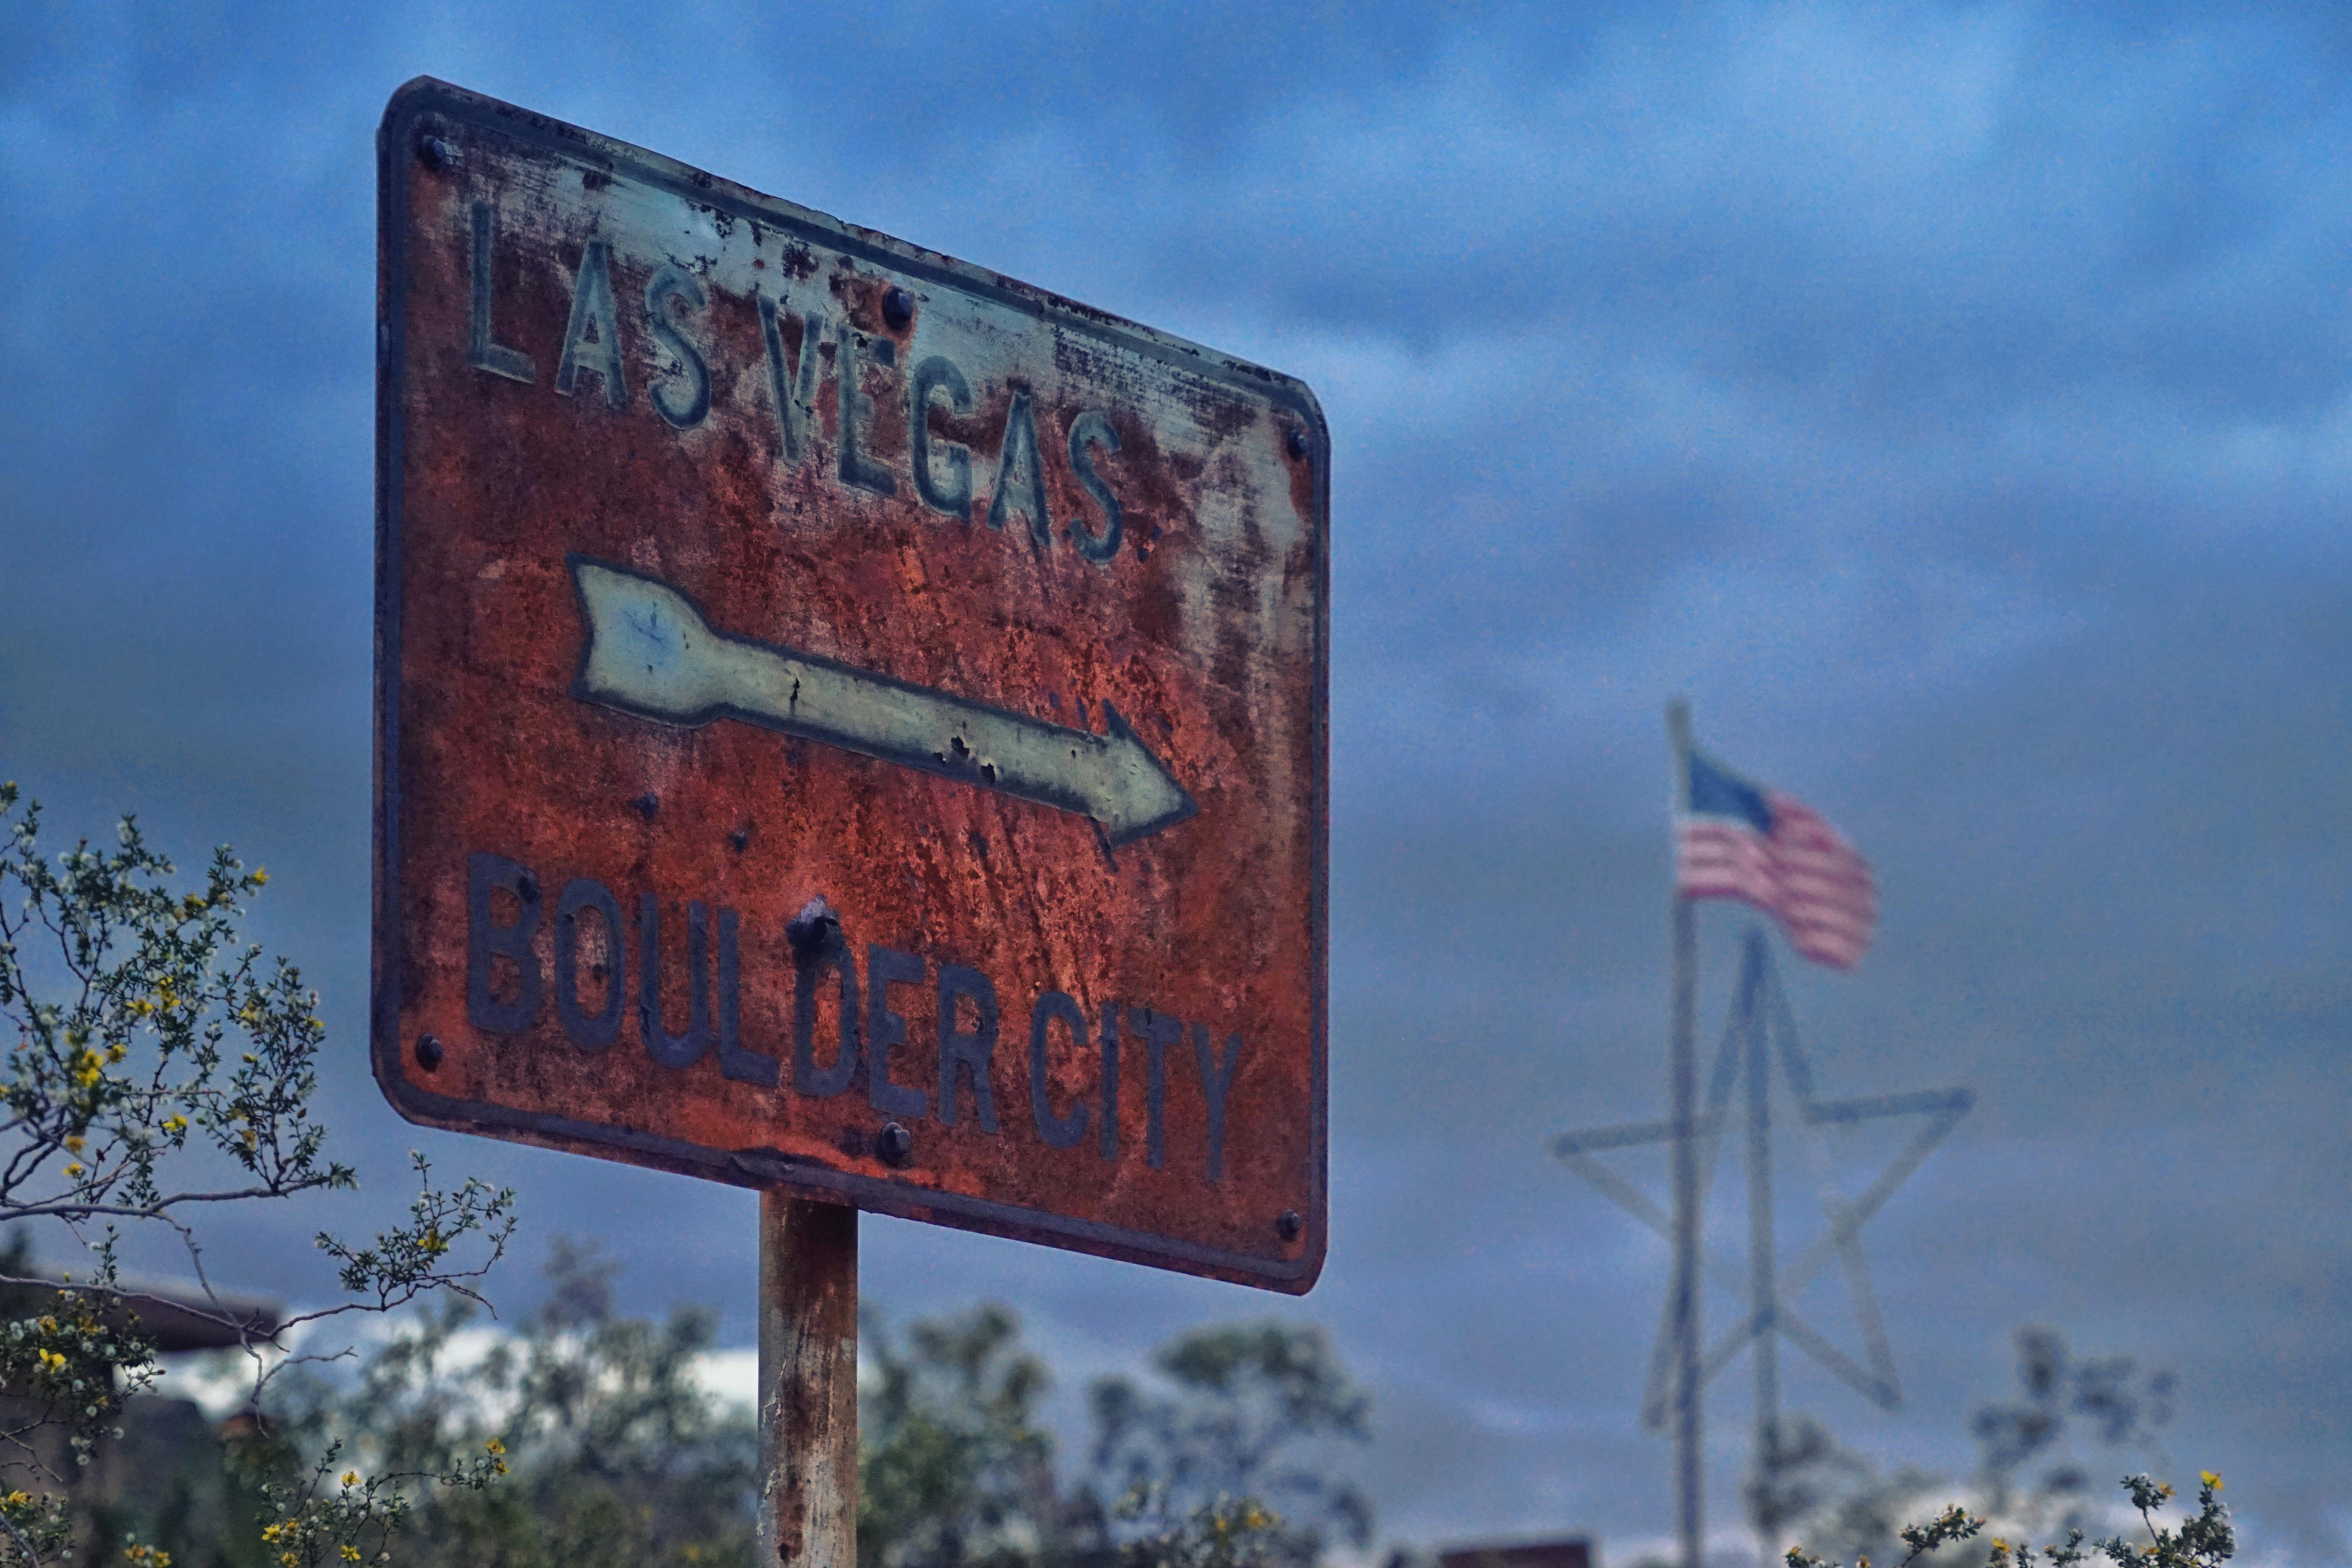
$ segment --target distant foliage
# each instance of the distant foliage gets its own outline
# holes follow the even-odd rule
[[[554,1289],[513,1338],[484,1331],[469,1302],[453,1301],[433,1315],[409,1320],[369,1358],[356,1380],[342,1385],[315,1374],[289,1381],[277,1397],[278,1447],[251,1460],[288,1473],[293,1456],[324,1448],[384,1472],[509,1478],[502,1485],[446,1489],[396,1521],[383,1544],[399,1562],[499,1564],[503,1568],[640,1568],[645,1563],[748,1564],[751,1559],[758,1432],[750,1411],[713,1400],[696,1378],[697,1359],[712,1347],[716,1319],[707,1310],[682,1308],[661,1324],[614,1314],[607,1262],[558,1241],[548,1268]]]
[[[1931,1479],[1912,1471],[1898,1472],[1890,1485],[1882,1483],[1864,1458],[1842,1447],[1818,1420],[1800,1413],[1783,1416],[1763,1438],[1743,1495],[1750,1521],[1769,1543],[1785,1540],[1793,1530],[1809,1524],[1833,1529],[1844,1539],[1860,1538],[1866,1543],[1854,1549],[1857,1555],[1865,1554],[1879,1540],[1892,1541],[1897,1524],[1885,1507],[1910,1496]]]
[[[2016,1335],[2019,1400],[1983,1407],[1971,1418],[1970,1430],[1981,1448],[1981,1474],[1996,1493],[1995,1508],[2017,1487],[2019,1473],[2035,1462],[2046,1467],[2027,1489],[2041,1496],[2060,1497],[2081,1492],[2089,1483],[2084,1465],[2065,1455],[2061,1443],[2070,1429],[2085,1430],[2107,1451],[2148,1442],[2169,1423],[2173,1412],[2174,1375],[2165,1371],[2143,1372],[2130,1355],[2083,1358],[2073,1354],[2063,1336],[2048,1328],[2026,1328]]]
[[[1045,1364],[1020,1344],[1018,1320],[1001,1305],[986,1304],[954,1317],[916,1321],[899,1337],[871,1308],[862,1314],[862,1352],[872,1371],[860,1400],[859,1562],[872,1568],[1003,1568],[1069,1554],[1065,1510],[1053,1470],[1055,1439],[1038,1424],[1037,1406],[1052,1385]]]
[[[875,1375],[862,1401],[860,1560],[885,1568],[1014,1568],[1015,1564],[1086,1565],[1089,1568],[1234,1568],[1243,1563],[1295,1564],[1315,1562],[1333,1534],[1360,1545],[1370,1542],[1371,1509],[1357,1490],[1327,1473],[1328,1443],[1369,1438],[1369,1398],[1349,1378],[1319,1330],[1275,1324],[1215,1327],[1188,1332],[1153,1352],[1148,1376],[1104,1376],[1088,1389],[1093,1431],[1086,1466],[1066,1489],[1056,1482],[1056,1442],[1036,1414],[1052,1384],[1045,1363],[1020,1345],[1016,1318],[990,1304],[953,1318],[916,1322],[900,1340],[869,1312],[865,1338]]]
[[[1361,1548],[1370,1542],[1374,1512],[1360,1490],[1327,1472],[1331,1444],[1370,1442],[1370,1395],[1351,1380],[1319,1328],[1268,1322],[1194,1331],[1161,1348],[1151,1357],[1159,1388],[1123,1376],[1098,1380],[1089,1392],[1095,1431],[1089,1474],[1096,1486],[1118,1499],[1108,1534],[1130,1545],[1221,1541],[1239,1528],[1251,1534],[1250,1561],[1312,1564],[1333,1539]]]
[[[2162,1461],[2156,1442],[2171,1418],[2174,1381],[2169,1373],[2145,1370],[2130,1356],[2078,1357],[2059,1332],[2029,1327],[2017,1334],[2017,1395],[1979,1409],[1969,1423],[1981,1455],[1977,1474],[1966,1490],[1969,1513],[2009,1538],[2059,1539],[2113,1521],[2089,1479],[2097,1469],[2113,1476],[2128,1457]],[[1750,1521],[1774,1545],[1794,1539],[1807,1551],[1832,1562],[1891,1562],[1908,1548],[1900,1531],[1928,1498],[1951,1496],[1948,1482],[1910,1468],[1883,1475],[1808,1415],[1790,1415],[1761,1453],[1744,1494]]]
[[[0,1565],[47,1563],[70,1551],[74,1531],[64,1486],[100,1443],[119,1436],[121,1404],[152,1382],[152,1344],[137,1328],[138,1292],[122,1283],[117,1258],[127,1233],[159,1230],[180,1247],[200,1281],[204,1225],[234,1222],[243,1207],[355,1185],[353,1169],[326,1157],[326,1131],[311,1112],[325,1026],[297,968],[236,939],[246,907],[268,881],[222,847],[189,885],[126,816],[110,850],[81,841],[54,858],[41,848],[39,807],[0,784],[0,1018],[12,1037],[0,1067],[0,1224],[16,1238],[0,1276],[12,1320],[0,1326],[0,1383],[18,1415],[0,1426]],[[351,1299],[282,1326],[283,1332],[350,1312],[388,1312],[443,1291],[469,1296],[510,1235],[512,1194],[475,1183],[438,1189],[420,1156],[408,1221],[362,1245],[320,1235]],[[279,1568],[357,1561],[375,1551],[422,1474],[366,1476],[334,1468],[331,1455],[301,1485],[270,1494],[269,1545]],[[218,1322],[246,1336],[256,1396],[287,1361],[215,1297]],[[89,1260],[54,1280],[29,1267],[36,1251]],[[170,1568],[163,1552],[133,1542],[130,1568]]]
[[[1268,1325],[1199,1330],[1160,1349],[1146,1375],[1103,1378],[1091,1389],[1095,1426],[1087,1463],[1068,1478],[1056,1472],[1061,1446],[1040,1413],[1053,1384],[1046,1362],[1023,1343],[1018,1318],[999,1305],[894,1327],[872,1308],[862,1313],[858,1552],[865,1568],[1225,1568],[1312,1562],[1334,1521],[1351,1542],[1369,1539],[1370,1506],[1318,1468],[1318,1442],[1366,1436],[1369,1405],[1318,1331]],[[274,1389],[275,1447],[252,1447],[247,1460],[288,1488],[303,1479],[299,1455],[331,1451],[384,1473],[501,1474],[497,1487],[447,1488],[417,1501],[384,1537],[395,1560],[525,1568],[638,1568],[644,1563],[751,1568],[755,1554],[758,1436],[753,1411],[713,1397],[694,1373],[714,1330],[709,1313],[680,1310],[661,1325],[614,1312],[608,1265],[559,1239],[550,1264],[551,1300],[512,1336],[488,1330],[463,1302],[405,1322],[352,1374],[307,1368]]]
[[[1986,1568],[2032,1568],[2037,1561],[2053,1568],[2074,1568],[2099,1554],[2116,1568],[2215,1568],[2234,1555],[2237,1544],[2227,1505],[2219,1499],[2224,1485],[2218,1475],[2202,1472],[2198,1510],[2169,1525],[2158,1517],[2175,1496],[2173,1488],[2141,1473],[2125,1477],[2120,1484],[2140,1521],[2145,1542],[2116,1534],[2088,1543],[2081,1528],[2069,1530],[2066,1541],[2037,1548],[1995,1536],[1985,1550]],[[1908,1551],[1896,1568],[1909,1568],[1926,1559],[1940,1563],[1974,1562],[1973,1553],[1960,1554],[1950,1551],[1984,1534],[1988,1521],[1954,1504],[1928,1522],[1904,1527],[1898,1536]],[[1793,1547],[1786,1553],[1787,1568],[1835,1568],[1822,1558]],[[1857,1558],[1856,1568],[1869,1568],[1868,1558]]]

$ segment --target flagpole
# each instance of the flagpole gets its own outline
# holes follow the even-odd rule
[[[1755,1482],[1759,1489],[1757,1508],[1761,1568],[1772,1568],[1779,1559],[1775,1531],[1780,1522],[1765,1490],[1779,1476],[1778,1293],[1770,1138],[1769,1037],[1765,1010],[1765,991],[1771,983],[1771,953],[1763,929],[1754,926],[1746,936],[1734,1016],[1748,1068],[1748,1192],[1750,1226],[1749,1264],[1750,1351],[1755,1370]]]
[[[1702,1568],[1703,1551],[1697,1155],[1695,1133],[1696,935],[1694,902],[1681,891],[1678,873],[1671,904],[1670,1093],[1674,1135],[1673,1165],[1675,1405],[1678,1528],[1683,1568]],[[1674,763],[1673,801],[1676,825],[1689,807],[1691,728],[1688,702],[1677,697],[1667,705],[1667,726]],[[1680,848],[1677,830],[1675,849],[1678,864]]]

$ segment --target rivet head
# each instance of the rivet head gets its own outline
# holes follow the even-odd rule
[[[838,915],[823,895],[809,900],[786,925],[786,939],[795,952],[804,958],[811,958],[835,948],[842,941],[842,925]]]
[[[893,286],[885,292],[882,302],[883,316],[887,326],[894,330],[905,328],[912,319],[915,307],[914,298],[909,291],[901,287]]]
[[[1295,459],[1303,459],[1308,456],[1310,446],[1308,437],[1303,427],[1294,426],[1286,430],[1285,444],[1289,456]]]
[[[1285,1210],[1276,1219],[1276,1229],[1281,1237],[1286,1241],[1296,1240],[1302,1234],[1304,1227],[1304,1219],[1297,1210]]]
[[[880,1158],[887,1164],[895,1168],[906,1166],[911,1157],[913,1142],[911,1132],[901,1123],[894,1121],[886,1123],[876,1138],[876,1149]]]
[[[427,1071],[434,1071],[440,1064],[444,1056],[443,1045],[435,1035],[428,1033],[420,1036],[415,1044],[415,1052],[418,1063]]]
[[[417,144],[417,154],[427,168],[438,171],[454,168],[458,161],[458,153],[453,145],[440,137],[428,134],[421,137]]]

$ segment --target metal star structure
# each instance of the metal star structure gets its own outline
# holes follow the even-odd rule
[[[1903,1394],[1861,1244],[1860,1230],[1971,1109],[1975,1095],[1966,1089],[1912,1091],[1839,1100],[1821,1100],[1763,931],[1752,929],[1746,940],[1729,1018],[1712,1066],[1704,1104],[1688,1125],[1699,1167],[1697,1204],[1703,1209],[1724,1131],[1733,1120],[1732,1097],[1744,1080],[1750,1237],[1746,1276],[1714,1251],[1702,1249],[1705,1273],[1748,1298],[1748,1313],[1704,1350],[1695,1388],[1677,1387],[1677,1322],[1697,1323],[1695,1300],[1682,1300],[1685,1280],[1669,1289],[1650,1364],[1642,1410],[1644,1426],[1663,1429],[1672,1407],[1698,1393],[1751,1344],[1756,1348],[1759,1446],[1770,1443],[1778,1414],[1777,1339],[1785,1339],[1865,1398],[1886,1410],[1899,1409]],[[1828,1225],[1826,1232],[1785,1266],[1777,1264],[1770,1151],[1772,1064],[1776,1058],[1805,1142]],[[1675,1122],[1664,1121],[1572,1132],[1555,1141],[1553,1152],[1605,1194],[1673,1246],[1675,1217],[1597,1157],[1610,1151],[1676,1141]],[[1856,1199],[1845,1199],[1830,1165],[1828,1129],[1905,1115],[1925,1118],[1923,1124]],[[1863,1340],[1860,1361],[1841,1350],[1794,1310],[1790,1301],[1834,1260],[1843,1269]]]

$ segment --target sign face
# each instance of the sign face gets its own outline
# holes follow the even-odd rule
[[[381,129],[373,1068],[389,1100],[413,1120],[1301,1293],[1325,1254],[1328,433],[1302,384],[517,108],[420,79],[394,96]]]

